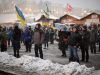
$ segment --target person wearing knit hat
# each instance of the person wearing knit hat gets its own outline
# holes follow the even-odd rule
[[[88,31],[87,30],[87,26],[83,26],[82,29],[83,33],[82,31],[81,37],[82,35],[82,41],[81,39],[80,45],[82,56],[82,57],[81,61],[85,61],[88,62],[89,60],[89,54],[88,50],[89,46],[90,32]]]

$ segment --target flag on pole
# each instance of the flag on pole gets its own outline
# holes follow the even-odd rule
[[[49,14],[49,9],[47,3],[46,6],[47,14]]]
[[[33,20],[33,24],[35,21],[35,17]]]
[[[46,13],[44,9],[44,13],[47,18],[49,18],[49,14],[47,14],[47,11]]]
[[[67,9],[70,11],[72,11],[73,8],[67,3]]]
[[[15,5],[16,12],[18,20],[19,18],[23,27],[24,24],[25,26],[26,21],[21,10]]]

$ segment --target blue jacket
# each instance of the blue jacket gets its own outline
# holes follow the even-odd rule
[[[12,29],[9,29],[8,32],[11,31],[8,36],[8,38],[12,38]]]
[[[31,38],[30,33],[29,35],[28,27],[26,27],[27,29],[28,30],[24,32],[24,38],[23,36],[24,41],[29,41]]]

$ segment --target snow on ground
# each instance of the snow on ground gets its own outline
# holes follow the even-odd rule
[[[24,68],[22,69],[26,71],[24,72],[35,72],[39,74],[40,75],[92,75],[93,72],[93,75],[96,75],[97,72],[95,72],[94,71],[94,67],[90,68],[88,68],[84,65],[81,65],[76,62],[72,62],[68,64],[64,65],[62,65],[57,63],[53,63],[53,62],[49,60],[45,60],[38,58],[33,57],[25,55],[20,58],[15,58],[14,56],[7,54],[9,53],[3,52],[1,53],[0,51],[0,63],[2,63],[8,66],[15,67],[19,67]],[[100,72],[100,71],[98,71],[99,74]]]

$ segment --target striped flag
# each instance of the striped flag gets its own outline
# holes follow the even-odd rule
[[[19,18],[23,27],[24,24],[25,26],[26,21],[22,12],[15,4],[15,7],[18,20]]]
[[[67,3],[67,9],[70,11],[72,11],[73,8]]]

